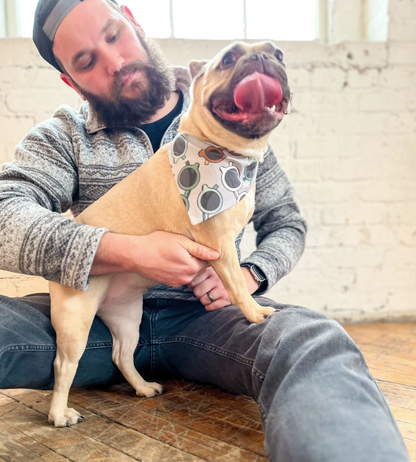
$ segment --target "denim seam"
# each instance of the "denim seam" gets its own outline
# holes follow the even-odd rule
[[[256,366],[253,366],[253,376],[257,378],[259,381],[263,382],[265,378],[265,375],[261,372],[254,367]]]
[[[156,336],[156,327],[157,315],[158,311],[154,310],[151,314],[150,319],[151,343],[150,341],[150,363],[151,373],[154,374],[156,373],[156,360],[157,350],[156,343],[152,341]]]
[[[172,337],[174,338],[162,339],[157,339],[157,344],[172,343],[177,343],[182,342],[192,344],[197,347],[208,350],[213,352],[236,360],[243,364],[248,365],[252,367],[255,361],[243,357],[234,353],[232,353],[219,347],[210,344],[185,337]]]
[[[56,351],[56,344],[46,345],[27,345],[23,344],[21,345],[15,345],[4,348],[0,353],[0,358],[6,353],[12,351]],[[85,349],[93,349],[105,347],[113,347],[111,342],[101,342],[99,343],[88,343]]]

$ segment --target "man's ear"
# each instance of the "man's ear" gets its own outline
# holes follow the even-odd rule
[[[81,93],[77,87],[75,86],[73,82],[69,76],[63,73],[61,73],[60,76],[61,80],[67,85],[77,92],[80,97],[85,101],[86,101],[86,99]]]
[[[205,66],[209,61],[207,60],[194,60],[189,63],[190,72],[193,79],[200,74]]]
[[[138,27],[143,36],[145,36],[145,33],[142,27],[138,24],[133,15],[131,11],[127,6],[123,5],[120,8],[127,18],[137,27]]]

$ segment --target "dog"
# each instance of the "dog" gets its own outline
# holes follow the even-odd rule
[[[229,295],[231,302],[239,307],[250,322],[257,323],[274,312],[273,308],[260,306],[251,296],[247,288],[241,271],[235,246],[235,238],[249,221],[254,211],[254,181],[258,161],[262,160],[270,133],[282,121],[290,99],[290,92],[282,52],[270,42],[257,44],[233,43],[210,61],[194,61],[189,64],[193,81],[191,87],[192,102],[188,112],[182,116],[178,135],[173,142],[159,149],[150,159],[85,210],[76,218],[76,222],[107,228],[112,232],[133,235],[145,235],[160,230],[183,235],[219,252],[219,258],[209,263],[217,273]],[[163,392],[161,384],[145,382],[134,366],[133,355],[138,342],[142,310],[143,293],[158,283],[136,274],[112,274],[92,277],[87,291],[78,291],[51,281],[50,287],[52,323],[57,335],[57,352],[54,364],[55,383],[48,420],[57,427],[70,426],[84,419],[76,410],[67,407],[69,390],[72,384],[79,361],[85,349],[89,332],[95,315],[99,316],[108,327],[113,337],[112,359],[139,396],[153,397]],[[194,187],[203,169],[209,170],[215,165],[220,166],[211,186],[208,180],[199,181],[202,190],[197,194]],[[200,162],[189,161],[187,149],[195,149]],[[218,183],[223,183],[223,191],[218,190]]]

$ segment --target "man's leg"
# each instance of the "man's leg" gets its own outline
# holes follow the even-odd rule
[[[153,375],[175,375],[190,380],[215,384],[231,391],[250,395],[258,401],[265,431],[267,452],[271,461],[288,462],[342,462],[360,461],[395,462],[408,461],[407,451],[386,403],[373,380],[357,347],[338,324],[322,315],[302,308],[274,305],[280,310],[259,325],[249,324],[237,307],[230,307],[207,313],[201,304],[194,302],[170,302],[161,300],[145,303],[140,342],[135,355],[136,366],[145,377]],[[11,299],[0,296],[0,388],[20,387],[48,389],[53,387],[53,362],[55,355],[55,335],[49,319],[49,299],[44,296],[32,296],[26,299]],[[111,361],[111,335],[101,321],[96,318],[91,331],[86,351],[80,362],[74,386],[96,385],[121,382],[123,378]],[[259,303],[270,304],[270,300],[258,299]]]
[[[161,376],[167,374],[182,377],[188,380],[214,384],[232,392],[249,394],[259,403],[266,439],[266,449],[269,459],[274,462],[401,462],[410,460],[402,438],[385,400],[368,370],[362,355],[355,344],[340,325],[328,317],[301,307],[271,304],[279,310],[260,324],[249,324],[237,307],[228,307],[207,313],[203,306],[195,302],[185,302],[181,305],[149,308],[145,312],[149,321],[145,325],[150,327],[152,372]],[[258,303],[270,306],[271,301],[258,297]]]
[[[50,320],[50,300],[48,294],[35,294],[24,297],[18,298],[10,298],[0,295],[0,388],[19,388],[52,389],[54,384],[53,365],[56,353],[56,336]],[[111,335],[107,328],[100,319],[96,318],[93,323],[85,352],[79,364],[73,386],[101,385],[125,381],[111,359],[112,345]]]

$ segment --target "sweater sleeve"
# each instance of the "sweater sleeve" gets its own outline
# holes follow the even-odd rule
[[[87,288],[90,269],[98,246],[103,235],[107,230],[73,222],[71,219],[62,217],[61,213],[69,209],[77,195],[78,185],[77,168],[71,140],[61,120],[51,119],[32,129],[17,147],[13,161],[3,165],[3,170],[0,174],[0,268],[8,271],[41,276],[48,280],[81,290]]]
[[[264,162],[260,164],[257,176],[256,185],[255,209],[252,219],[257,235],[256,239],[257,249],[242,263],[251,263],[259,267],[266,277],[268,283],[263,285],[256,294],[263,294],[292,270],[299,260],[304,250],[307,226],[293,197],[292,187],[286,175],[279,165],[273,152],[270,147],[265,155]]]

